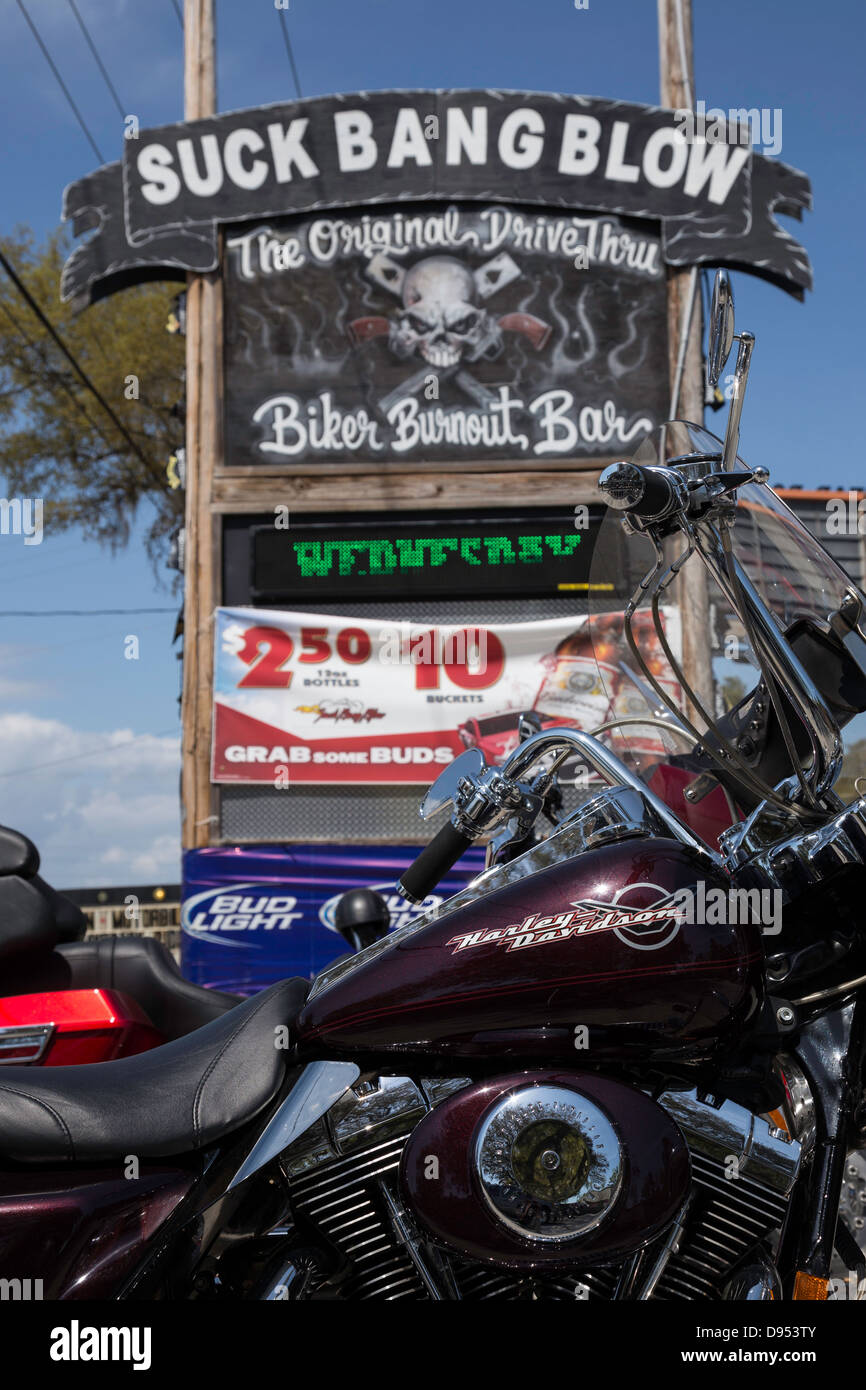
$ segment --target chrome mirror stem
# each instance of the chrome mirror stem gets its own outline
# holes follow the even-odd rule
[[[744,332],[738,335],[739,346],[737,361],[734,373],[733,392],[730,408],[724,448],[723,471],[731,471],[735,465],[739,445],[740,429],[740,422],[750,366],[750,362],[755,340],[754,335],[748,332]]]

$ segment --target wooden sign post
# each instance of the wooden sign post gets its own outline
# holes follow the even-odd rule
[[[669,362],[671,383],[671,416],[702,424],[704,407],[701,298],[698,266],[685,269],[667,268]],[[714,690],[709,631],[709,604],[707,575],[701,562],[694,557],[686,565],[676,584],[682,619],[682,670],[693,691],[706,703],[711,715],[714,711]],[[691,0],[658,0],[661,105],[676,110],[694,110],[693,34]]]
[[[213,652],[212,628],[213,612],[219,601],[219,545],[218,520],[211,511],[214,469],[221,449],[222,295],[221,272],[188,275],[186,327],[186,480],[182,754],[182,844],[185,849],[208,845],[215,810],[209,772],[209,756],[212,710]],[[214,114],[216,103],[214,17],[213,0],[185,0],[185,118],[194,120]]]

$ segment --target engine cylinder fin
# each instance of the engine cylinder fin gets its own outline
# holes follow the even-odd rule
[[[290,1150],[284,1162],[296,1215],[315,1227],[343,1258],[330,1291],[347,1300],[428,1300],[440,1282],[446,1299],[456,1293],[462,1300],[563,1301],[612,1299],[621,1271],[620,1265],[531,1274],[491,1264],[477,1264],[443,1248],[436,1252],[420,1241],[417,1248],[405,1243],[414,1230],[411,1211],[399,1213],[397,1173],[406,1139],[417,1121],[417,1114],[407,1112],[384,1140],[341,1154],[318,1147],[312,1168],[307,1150],[301,1151],[294,1169]],[[715,1108],[708,1124],[709,1104],[678,1093],[675,1114],[691,1150],[692,1195],[678,1243],[651,1296],[660,1301],[705,1301],[718,1299],[731,1273],[755,1248],[772,1243],[784,1220],[800,1148],[792,1145],[790,1157],[778,1144],[768,1160],[766,1140],[756,1159],[752,1136],[760,1122],[740,1107]]]
[[[423,1282],[412,1260],[396,1240],[387,1217],[378,1200],[377,1185],[385,1176],[393,1181],[406,1135],[318,1166],[290,1181],[294,1205],[297,1211],[318,1227],[333,1246],[342,1253],[348,1265],[347,1277],[340,1285],[340,1295],[345,1299],[392,1301],[425,1299],[427,1295]]]

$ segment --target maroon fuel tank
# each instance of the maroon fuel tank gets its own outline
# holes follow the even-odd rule
[[[736,1032],[761,1001],[761,931],[729,889],[730,882],[684,845],[666,839],[631,839],[559,862],[461,906],[445,907],[433,921],[379,946],[313,993],[297,1021],[302,1048],[335,1053],[432,1053],[456,1057],[508,1056],[579,1061],[645,1057],[700,1058]]]

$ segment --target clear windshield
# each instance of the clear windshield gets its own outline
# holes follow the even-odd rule
[[[852,581],[783,501],[767,487],[750,484],[738,490],[737,512],[732,536],[734,551],[784,631],[799,617],[810,616],[823,621],[838,608]]]
[[[767,486],[748,484],[737,491],[737,511],[731,537],[735,553],[784,630],[799,616],[812,616],[823,620],[838,607],[852,581],[787,505]],[[645,439],[634,456],[634,461],[645,465],[660,464],[677,467],[687,475],[721,467],[723,443],[706,429],[683,421],[669,422]],[[738,458],[736,466],[745,469],[746,465]]]
[[[787,504],[766,486],[748,483],[736,491],[736,510],[730,535],[734,553],[784,634],[798,618],[809,617],[823,623],[838,608],[848,590],[858,587]],[[712,712],[717,719],[753,689],[761,675],[739,616],[717,586],[710,580],[704,637],[710,653]],[[633,457],[636,464],[676,466],[687,479],[722,468],[723,442],[701,427],[680,421],[666,424],[645,439]],[[684,578],[673,583],[661,607],[670,646],[678,661],[684,658],[690,641],[702,640],[693,622],[683,621],[689,601],[687,583]],[[860,716],[846,729],[846,766],[837,790],[847,799],[853,777],[866,771],[866,717]],[[629,574],[638,578],[654,564],[654,549],[646,538],[632,534],[626,544]],[[621,513],[608,511],[597,546],[601,553],[612,543],[614,530],[621,527]],[[665,558],[669,563],[685,548],[679,534],[665,542]],[[702,561],[694,555],[683,569],[684,577]],[[593,613],[598,620],[604,605],[593,597]],[[631,734],[624,727],[620,737],[626,742]],[[747,468],[739,459],[736,467]]]

